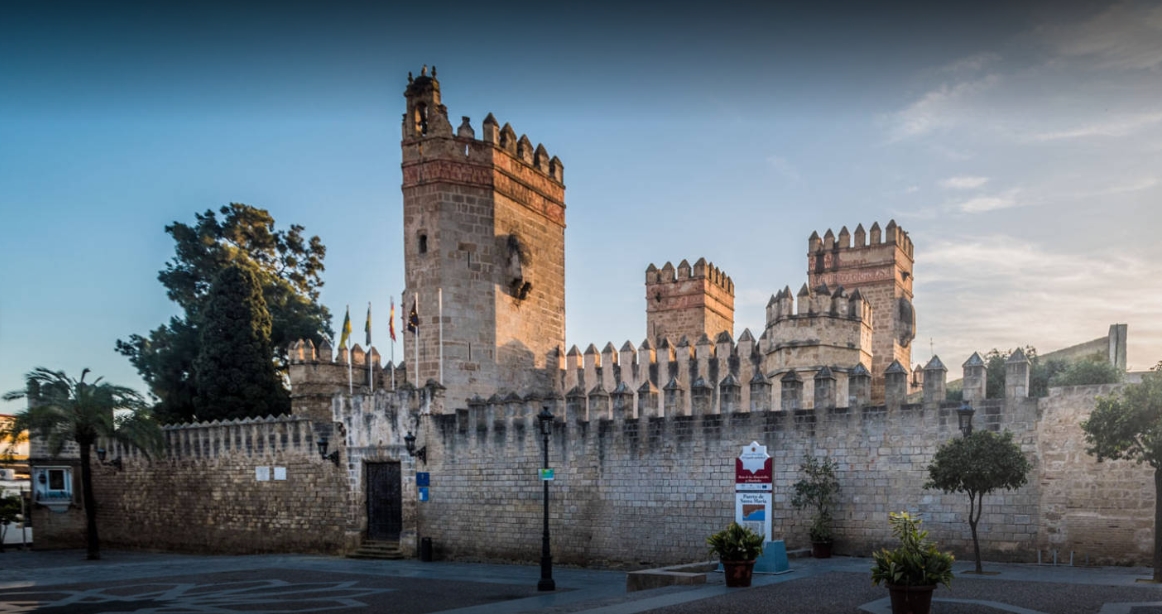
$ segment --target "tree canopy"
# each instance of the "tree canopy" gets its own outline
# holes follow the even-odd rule
[[[135,334],[117,342],[117,350],[129,358],[158,401],[155,409],[159,417],[167,422],[199,420],[195,399],[198,395],[197,372],[194,365],[201,347],[200,325],[214,279],[229,265],[236,262],[250,265],[258,281],[271,321],[270,332],[271,358],[280,368],[285,368],[287,347],[297,339],[312,339],[316,344],[333,335],[330,312],[318,302],[324,268],[325,247],[317,236],[306,238],[301,225],[291,225],[287,230],[275,230],[275,220],[268,211],[242,204],[232,204],[196,215],[194,225],[175,222],[164,229],[175,241],[175,254],[158,276],[168,295],[184,312],[144,336]]]
[[[200,420],[244,418],[255,415],[274,415],[289,412],[289,394],[279,382],[275,365],[271,359],[271,320],[256,276],[247,264],[231,264],[220,273],[210,288],[200,327],[200,348],[195,364],[198,392],[194,403]]]
[[[976,431],[965,437],[952,439],[940,446],[928,468],[930,478],[923,486],[927,489],[938,489],[946,493],[954,492],[967,494],[970,500],[969,523],[973,539],[977,573],[982,571],[977,527],[983,508],[983,496],[999,489],[1009,490],[1019,488],[1026,483],[1031,464],[1012,439],[1012,433],[1006,431],[1002,436],[988,431]]]
[[[1030,362],[1029,389],[1029,397],[1047,397],[1049,387],[1116,383],[1122,380],[1122,372],[1102,355],[1098,354],[1073,360],[1051,359],[1043,359],[1031,345],[1022,349]],[[1006,375],[1005,362],[1014,350],[1002,352],[995,348],[984,356],[987,373],[987,398],[1003,398],[1005,394]]]

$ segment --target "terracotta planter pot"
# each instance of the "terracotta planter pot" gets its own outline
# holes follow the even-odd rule
[[[887,585],[890,594],[892,614],[930,614],[932,595],[937,585],[916,586],[892,585]]]
[[[731,561],[721,560],[723,567],[726,585],[728,587],[750,587],[752,578],[755,560],[743,561]]]
[[[812,542],[812,554],[813,558],[831,558],[832,542],[828,541],[829,542]]]

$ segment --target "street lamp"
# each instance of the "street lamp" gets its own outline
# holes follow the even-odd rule
[[[339,451],[335,450],[328,455],[327,451],[329,444],[327,436],[320,436],[316,443],[320,455],[323,460],[329,460],[337,466],[339,465]]]
[[[405,446],[409,456],[416,457],[426,465],[426,445],[417,450],[415,446],[416,442],[416,436],[409,430],[404,438]]]
[[[965,401],[957,411],[958,422],[959,428],[965,437],[971,435],[973,428],[972,422],[975,411],[969,402]]]
[[[112,461],[106,462],[107,452],[105,448],[99,447],[96,451],[100,464],[113,467],[119,471],[123,470],[123,465],[121,457],[119,456]]]
[[[543,485],[543,530],[541,568],[541,576],[537,587],[538,591],[555,591],[555,583],[552,577],[552,563],[550,549],[549,516],[549,485],[546,476],[541,476]],[[544,469],[549,469],[548,449],[550,436],[552,432],[554,418],[547,405],[544,405],[542,410],[537,416],[544,446]]]

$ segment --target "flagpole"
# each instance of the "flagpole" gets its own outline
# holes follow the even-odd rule
[[[366,331],[367,335],[367,349],[366,360],[368,368],[370,392],[374,393],[374,379],[373,364],[371,359],[372,353],[371,324],[371,303],[369,302]]]
[[[420,386],[419,381],[419,333],[420,329],[418,321],[415,326],[414,341],[414,349],[416,370],[415,375],[415,386],[418,390]],[[418,290],[414,297],[414,307],[417,314],[417,321],[418,319]]]
[[[391,367],[391,390],[396,390],[394,355],[394,345],[396,340],[395,336],[394,323],[395,312],[394,303],[394,297],[391,300],[391,306],[389,314],[389,328],[391,347],[391,359],[390,363]]]
[[[442,288],[438,288],[438,317],[439,325],[438,342],[439,348],[438,352],[439,360],[439,376],[438,381],[442,386],[443,382],[444,363],[443,362],[443,333],[442,306]]]
[[[348,354],[349,378],[349,395],[353,396],[353,369],[352,360],[353,356],[349,345],[350,341],[348,339],[348,346],[347,350]]]

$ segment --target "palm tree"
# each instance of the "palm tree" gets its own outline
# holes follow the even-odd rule
[[[164,439],[161,429],[154,420],[140,395],[131,389],[102,382],[103,377],[87,384],[84,379],[90,370],[84,369],[79,380],[71,378],[62,371],[53,371],[39,367],[25,375],[26,389],[3,394],[4,400],[28,399],[28,408],[17,416],[0,435],[0,439],[14,445],[23,432],[27,432],[46,441],[53,456],[58,455],[68,442],[76,442],[80,452],[83,503],[87,521],[86,528],[88,559],[95,560],[100,558],[96,516],[96,503],[93,491],[90,458],[92,448],[99,438],[118,442],[140,450],[148,456],[160,450]]]

